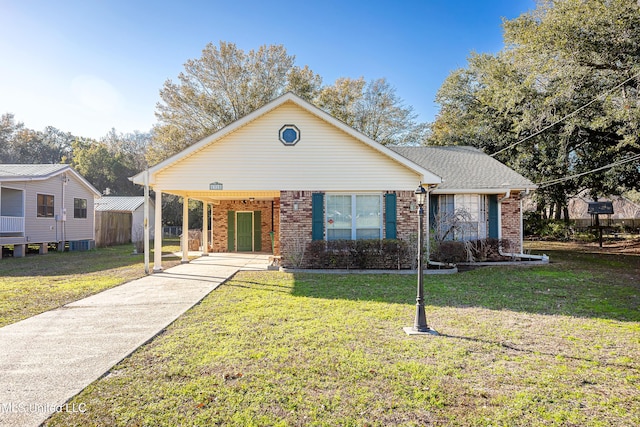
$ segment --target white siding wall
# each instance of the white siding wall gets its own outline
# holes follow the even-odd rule
[[[42,181],[34,181],[23,184],[26,191],[25,210],[25,237],[27,242],[55,242],[59,240],[55,235],[60,236],[61,228],[59,224],[57,230],[55,218],[37,218],[37,194],[45,194],[54,196],[54,215],[59,214],[62,200],[62,180],[59,175],[48,180]]]
[[[292,103],[286,103],[202,150],[157,174],[155,187],[165,190],[208,190],[210,183],[216,181],[223,183],[225,190],[292,190],[359,191],[409,189],[415,188],[420,177],[414,172],[303,109]],[[301,140],[294,146],[286,146],[279,141],[278,133],[284,124],[293,124],[300,130]]]
[[[132,238],[135,236],[136,232],[144,232],[144,205],[141,205],[139,208],[132,212]],[[155,208],[153,203],[150,203],[149,206],[149,219],[148,217],[150,238],[152,241],[154,236],[155,218]]]
[[[24,182],[12,182],[10,187],[25,190],[25,237],[1,239],[0,243],[6,244],[21,243],[32,243],[55,242],[64,240],[85,240],[94,239],[94,194],[85,187],[70,174],[70,179],[65,189],[65,206],[67,210],[67,222],[56,221],[55,215],[61,215],[63,186],[61,174],[47,180]],[[37,194],[54,195],[54,218],[37,218]],[[87,219],[74,219],[74,197],[87,199]]]
[[[91,240],[95,238],[94,221],[94,194],[91,192],[71,175],[65,193],[65,206],[67,214],[65,227],[66,237],[66,241],[75,240]],[[87,199],[87,218],[74,218],[74,198]]]

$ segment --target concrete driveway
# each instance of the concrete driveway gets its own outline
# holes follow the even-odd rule
[[[172,268],[122,285],[19,322],[0,328],[0,426],[38,426],[56,411],[87,411],[89,407],[64,405],[68,400],[104,374],[113,366],[148,341],[240,269],[266,270],[268,262],[268,254],[212,254]]]

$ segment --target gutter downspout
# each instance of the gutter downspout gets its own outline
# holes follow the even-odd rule
[[[499,247],[499,255],[514,258],[520,258],[532,260],[539,260],[545,263],[549,263],[549,258],[547,254],[539,255],[527,254],[523,253],[523,240],[524,236],[523,219],[523,201],[521,197],[519,201],[520,205],[520,210],[519,214],[520,220],[520,253],[514,253],[504,252],[501,244]],[[499,240],[502,240],[502,216],[501,205],[504,200],[510,197],[511,190],[508,190],[504,197],[500,198],[498,201],[499,234]],[[525,194],[529,195],[529,190],[527,189]]]

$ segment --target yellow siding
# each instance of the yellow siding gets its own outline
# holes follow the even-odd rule
[[[158,172],[155,187],[164,190],[208,190],[210,183],[216,181],[223,183],[225,190],[276,190],[371,191],[406,189],[414,189],[420,178],[418,174],[291,102],[287,102],[227,136],[209,145],[202,150]],[[300,131],[301,139],[295,146],[286,146],[279,141],[278,133],[284,124],[294,124]]]

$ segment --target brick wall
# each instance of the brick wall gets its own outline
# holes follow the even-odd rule
[[[280,216],[279,251],[286,263],[291,264],[290,259],[297,258],[301,256],[308,243],[312,241],[312,194],[318,191],[281,191],[280,198]]]
[[[212,252],[226,252],[229,250],[227,246],[228,238],[228,211],[261,211],[261,236],[262,252],[271,252],[271,239],[269,232],[273,229],[278,237],[279,229],[279,221],[278,221],[280,201],[277,197],[273,202],[273,226],[272,223],[272,201],[244,201],[240,200],[226,201],[220,201],[219,204],[213,204],[213,241],[211,245]],[[279,253],[279,245],[276,238],[275,253]]]
[[[312,240],[312,194],[319,191],[282,191],[280,202],[281,213],[280,218],[281,231],[279,236],[281,243],[281,254],[285,263],[291,265],[291,259],[299,259],[306,247]],[[417,210],[410,210],[415,198],[414,191],[388,191],[397,195],[397,238],[407,240],[417,235]],[[387,218],[383,218],[383,237],[386,233],[385,224]],[[386,215],[386,208],[383,197],[383,211]]]
[[[521,243],[520,204],[520,198],[518,193],[512,193],[510,197],[502,201],[501,206],[502,239],[509,242],[510,246],[507,250],[514,253],[520,253],[522,250]]]
[[[412,238],[416,238],[418,229],[418,214],[417,207],[415,204],[415,193],[412,191],[396,191],[397,199],[397,238],[408,241]],[[425,219],[428,214],[426,204],[425,206]],[[426,228],[426,218],[424,224]]]

